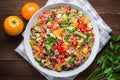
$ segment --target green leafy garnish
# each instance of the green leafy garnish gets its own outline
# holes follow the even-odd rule
[[[55,41],[54,37],[51,37],[51,36],[46,39],[46,40],[48,44],[50,43],[54,43]]]
[[[60,24],[59,22],[60,26],[62,26],[64,28],[69,27],[69,24],[65,22],[61,22]]]
[[[120,56],[116,53],[120,53],[120,45],[119,44],[120,40],[120,36],[116,37],[117,38],[113,37],[110,41],[110,45],[108,49],[105,49],[104,53],[97,61],[97,63],[98,67],[91,73],[93,74],[91,74],[84,80],[120,80],[120,74],[119,76],[120,72]]]
[[[70,35],[65,35],[64,38],[65,41],[68,41],[70,37]]]

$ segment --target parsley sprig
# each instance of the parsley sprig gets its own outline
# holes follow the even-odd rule
[[[97,60],[97,63],[98,67],[84,80],[120,80],[120,56],[117,54],[120,53],[120,43],[119,45],[120,41],[120,35],[116,37],[112,37],[109,44],[110,44],[109,48],[105,49],[105,50],[102,56]]]

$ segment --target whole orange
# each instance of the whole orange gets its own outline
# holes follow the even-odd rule
[[[40,9],[39,5],[33,2],[29,2],[25,4],[22,8],[22,15],[26,20],[30,20],[30,19],[33,15],[34,13]]]
[[[12,36],[15,36],[19,34],[23,31],[24,27],[24,23],[23,22],[19,17],[15,16],[10,16],[6,18],[4,22],[4,29],[6,33]]]

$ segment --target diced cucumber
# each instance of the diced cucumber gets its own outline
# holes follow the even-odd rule
[[[48,51],[52,49],[51,46],[47,44],[46,47],[46,48]]]
[[[52,25],[51,22],[48,22],[47,25],[49,27]]]
[[[47,51],[51,51],[53,47],[54,43],[48,43],[50,44],[46,44],[46,47]]]
[[[66,61],[69,62],[71,61],[72,57],[70,55],[67,59],[66,57]]]
[[[59,20],[61,18],[62,14],[58,14],[57,17]]]
[[[60,36],[58,36],[57,39],[60,40],[63,38]]]
[[[69,26],[71,27],[67,27],[66,29],[70,32],[74,32],[78,29],[74,27]]]
[[[89,42],[89,45],[92,46],[93,46],[93,42]]]
[[[88,35],[86,34],[82,34],[82,37],[83,39],[87,39]]]
[[[78,11],[78,14],[82,17],[83,16],[83,12],[82,11]]]
[[[36,41],[39,41],[41,38],[42,37],[38,38],[37,37]]]
[[[41,61],[43,64],[47,62],[47,60],[43,59],[45,60],[41,60]]]
[[[73,33],[75,36],[79,36],[77,37],[81,36],[81,33],[77,31],[76,31]]]
[[[62,18],[66,19],[68,17],[66,16],[68,15],[64,14],[63,13]]]
[[[73,14],[71,12],[68,17],[71,19],[73,16]]]
[[[36,38],[40,38],[41,37],[39,33],[35,33]]]
[[[29,40],[30,45],[32,46],[34,43],[34,41],[33,40]]]
[[[70,50],[66,50],[67,53],[71,54],[71,51]]]
[[[55,35],[51,33],[49,33],[49,35],[55,38]]]
[[[88,36],[87,39],[88,42],[90,42],[91,38],[91,36]]]
[[[75,22],[77,22],[78,19],[75,17],[74,17],[71,19]]]
[[[59,54],[60,53],[56,50],[54,54],[56,55],[54,56],[58,56]]]
[[[75,61],[76,57],[72,57],[70,61],[72,63]]]
[[[87,26],[88,28],[92,29],[93,28],[91,23],[88,23]]]

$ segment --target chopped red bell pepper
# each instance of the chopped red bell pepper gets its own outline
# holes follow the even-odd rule
[[[91,33],[91,29],[85,29],[85,33]]]
[[[77,27],[81,29],[82,28],[86,28],[87,27],[86,24],[81,24]]]
[[[58,52],[64,52],[64,47],[59,47],[58,50]]]
[[[58,46],[56,44],[53,48],[54,50],[58,50]]]
[[[88,51],[91,51],[91,48],[88,44]]]
[[[30,30],[31,32],[33,29],[33,27],[31,27]]]
[[[58,44],[61,46],[62,46],[64,42],[62,41],[64,40],[60,40],[59,42],[58,40]]]
[[[65,8],[69,11],[71,11],[71,7],[69,7]]]
[[[56,30],[56,29],[60,28],[60,27],[59,23],[55,20],[52,21],[52,26],[50,27],[52,30]]]
[[[92,36],[91,41],[94,42],[94,36]]]
[[[58,57],[60,60],[65,58],[65,56],[63,55],[59,55],[59,57]]]
[[[65,53],[65,57],[68,58],[69,56],[69,54],[67,53]]]

